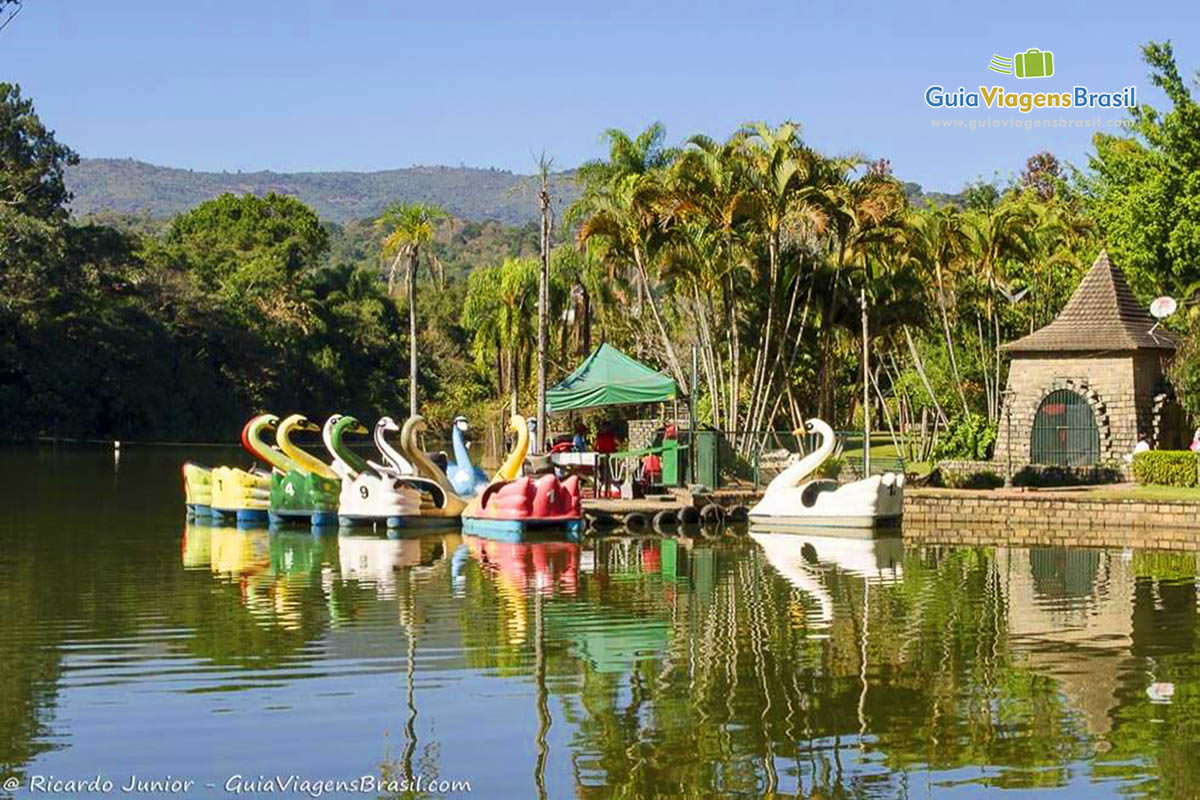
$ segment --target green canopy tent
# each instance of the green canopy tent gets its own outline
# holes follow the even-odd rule
[[[677,384],[673,379],[644,365],[606,343],[596,348],[581,365],[562,381],[547,391],[547,410],[551,413],[595,408],[604,406],[675,401],[679,395]]]
[[[578,411],[609,406],[673,402],[678,400],[680,392],[674,379],[652,369],[605,343],[596,348],[578,368],[547,392],[547,411],[552,412]],[[676,485],[680,477],[679,443],[673,439],[643,451],[625,451],[622,455],[635,457],[650,451],[661,454],[663,483],[669,485]]]

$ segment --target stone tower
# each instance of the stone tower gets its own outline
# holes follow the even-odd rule
[[[1005,401],[1011,404],[1011,433],[1008,429],[1009,409],[1002,408],[994,461],[1006,464],[1010,440],[1014,466],[1034,463],[1078,468],[1109,462],[1122,462],[1142,433],[1149,436],[1153,447],[1179,447],[1181,422],[1174,396],[1163,372],[1178,343],[1172,333],[1156,328],[1154,320],[1132,293],[1124,275],[1103,249],[1059,315],[1049,325],[1003,347],[1012,355]]]

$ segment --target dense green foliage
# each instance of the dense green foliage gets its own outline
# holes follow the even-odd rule
[[[1132,463],[1132,471],[1135,479],[1142,484],[1191,487],[1198,485],[1198,457],[1196,453],[1187,450],[1181,451],[1152,450],[1135,454]]]
[[[971,414],[960,418],[951,425],[944,438],[940,439],[934,453],[937,459],[987,460],[991,458],[997,435],[997,425],[989,422],[979,414]]]
[[[4,216],[0,263],[0,399],[6,411],[2,424],[10,435],[50,434],[67,436],[158,437],[230,434],[254,410],[304,408],[316,413],[352,405],[365,411],[391,410],[403,375],[402,320],[373,272],[354,265],[323,266],[330,239],[314,213],[299,201],[277,195],[216,198],[175,219],[161,239],[94,224],[69,223],[61,171],[75,156],[41,125],[16,86],[0,85],[0,121],[4,126],[0,207]]]
[[[1192,294],[1200,281],[1200,107],[1176,65],[1170,43],[1150,43],[1142,49],[1154,84],[1164,91],[1173,107],[1165,113],[1144,105],[1132,111],[1133,136],[1121,137],[1098,133],[1095,138],[1096,155],[1090,160],[1093,170],[1091,211],[1110,240],[1111,255],[1127,270],[1134,288],[1143,294],[1168,293],[1178,296]]]

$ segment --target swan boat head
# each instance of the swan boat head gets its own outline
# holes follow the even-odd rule
[[[282,472],[286,472],[298,466],[294,461],[277,447],[264,440],[264,435],[276,432],[279,425],[279,417],[269,413],[265,413],[256,416],[247,422],[243,429],[242,436],[242,441],[244,448],[261,461]]]
[[[442,492],[444,505],[439,509],[444,516],[457,516],[467,506],[467,501],[457,493],[445,473],[430,460],[416,440],[416,434],[427,429],[427,423],[421,415],[414,415],[407,420],[402,428],[400,440],[401,447],[410,462],[416,466],[418,472]]]
[[[320,432],[321,428],[311,422],[303,415],[297,413],[289,416],[280,423],[276,430],[276,441],[279,447],[296,465],[300,469],[331,480],[338,480],[339,476],[326,464],[296,445],[291,440],[291,436],[297,431]]]
[[[343,438],[348,434],[364,435],[369,433],[366,427],[352,415],[333,415],[326,423],[323,434],[326,446],[334,460],[334,467],[337,472],[339,466],[344,467],[347,474],[352,478],[368,468],[367,462],[350,448]],[[325,430],[329,436],[324,435]]]
[[[389,416],[384,416],[376,423],[373,436],[375,445],[381,454],[386,465],[400,475],[407,476],[416,475],[416,470],[413,466],[386,438],[387,434],[401,432],[401,427]]]

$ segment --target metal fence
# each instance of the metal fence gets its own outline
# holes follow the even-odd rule
[[[797,435],[791,431],[764,430],[724,432],[720,433],[720,487],[744,486],[748,488],[758,488],[766,484],[794,462],[820,447],[820,437],[812,434]],[[833,454],[823,466],[826,475],[843,480],[855,480],[863,477],[863,431],[835,431],[836,442]],[[889,436],[873,434],[869,474],[904,471],[905,463],[893,450]]]

